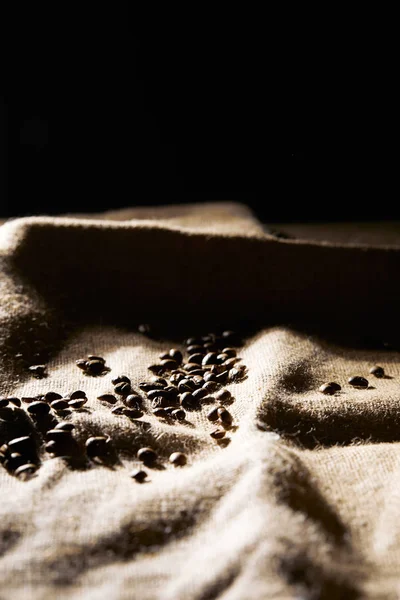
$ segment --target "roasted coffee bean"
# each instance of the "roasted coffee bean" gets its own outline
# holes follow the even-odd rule
[[[222,365],[219,365],[215,364],[213,365],[209,365],[209,369],[211,373],[215,374],[216,376],[222,372],[226,370]]]
[[[340,385],[335,383],[336,382],[330,382],[324,384],[320,386],[319,391],[324,394],[328,395],[332,395],[341,390],[341,386]]]
[[[202,404],[210,404],[215,402],[215,397],[212,395],[207,394],[207,395],[202,398],[201,401]]]
[[[172,411],[171,415],[175,420],[179,420],[181,421],[185,420],[186,416],[186,412],[182,409],[177,409]]]
[[[5,421],[11,421],[15,420],[16,414],[12,408],[8,406],[7,407],[1,408],[0,409],[0,419],[4,420]]]
[[[160,354],[159,357],[160,360],[167,360],[171,358],[169,354],[169,352],[164,352]]]
[[[181,452],[175,452],[171,454],[169,458],[169,462],[175,466],[184,466],[187,462],[187,458],[185,454]]]
[[[52,440],[58,443],[66,443],[64,442],[70,443],[72,439],[71,431],[63,429],[57,428],[49,430],[46,434],[46,438],[48,441]]]
[[[22,402],[30,404],[31,403],[36,401],[38,399],[35,397],[23,397],[21,398]]]
[[[160,407],[153,409],[152,412],[156,417],[160,418],[164,418],[168,416],[164,408]]]
[[[354,387],[361,389],[363,389],[367,388],[369,384],[367,379],[364,378],[360,376],[355,376],[348,379],[348,383]]]
[[[131,380],[125,375],[118,375],[118,376],[112,379],[112,384],[115,385],[119,384],[120,383],[126,383],[130,384],[131,382]]]
[[[7,444],[3,444],[0,448],[0,453],[1,453],[6,456],[9,452],[8,446]]]
[[[4,408],[4,407],[8,406],[9,402],[8,399],[4,398],[0,398],[0,408]]]
[[[26,463],[27,458],[22,456],[19,452],[11,452],[9,457],[7,459],[7,468],[10,469],[14,470],[18,468],[20,466]]]
[[[233,368],[229,370],[227,380],[230,382],[234,382],[242,378],[243,376],[243,371],[234,367]]]
[[[37,378],[40,379],[44,377],[45,376],[46,366],[47,365],[31,365],[28,370]]]
[[[196,376],[201,376],[202,378],[204,374],[204,370],[203,368],[193,369],[192,368],[187,376],[192,379]]]
[[[115,406],[111,411],[113,414],[118,415],[123,415],[124,413],[125,407],[121,406]]]
[[[231,358],[232,357],[236,357],[237,353],[235,349],[233,348],[227,347],[223,349],[222,352],[224,354]]]
[[[8,397],[7,399],[9,403],[13,404],[14,406],[19,407],[21,406],[21,400],[17,397]]]
[[[81,369],[82,370],[86,370],[87,362],[89,362],[85,359],[79,359],[75,361],[77,367]]]
[[[206,372],[204,376],[204,381],[207,382],[216,382],[216,374],[211,372]]]
[[[52,440],[45,444],[45,451],[51,454],[58,454],[62,453],[64,449],[63,449],[56,441]]]
[[[208,412],[207,417],[210,421],[215,421],[219,419],[218,407],[214,407]]]
[[[178,363],[174,360],[170,359],[164,359],[166,360],[162,360],[161,363],[160,363],[163,368],[163,369],[168,370],[170,371],[175,369],[178,367]]]
[[[27,463],[20,466],[15,470],[14,475],[20,479],[25,480],[29,479],[36,471],[37,470],[37,466],[31,463]]]
[[[202,365],[210,365],[218,363],[217,358],[218,355],[214,352],[209,352],[209,353],[205,355],[202,361]]]
[[[86,398],[86,394],[84,391],[80,390],[76,390],[69,395],[69,399],[71,400],[78,399]]]
[[[165,370],[167,370],[163,365],[159,364],[155,364],[148,367],[148,369],[152,372],[156,374],[160,374],[164,373]]]
[[[183,358],[182,352],[177,349],[173,348],[171,348],[169,352],[169,354],[170,358],[174,360],[179,364],[182,362]]]
[[[203,377],[200,375],[193,375],[195,376],[190,376],[190,379],[193,381],[197,388],[199,388],[203,386],[205,382],[204,381]]]
[[[176,410],[176,406],[168,406],[164,408],[165,411],[167,415],[171,415],[174,410]]]
[[[215,336],[211,334],[207,334],[207,335],[201,337],[201,339],[204,344],[206,343],[210,343],[210,342],[214,343],[215,341]]]
[[[73,423],[65,422],[61,422],[57,424],[54,429],[58,430],[58,429],[66,431],[71,431],[75,429],[75,425]]]
[[[183,365],[183,369],[187,372],[197,371],[199,368],[199,364],[195,363],[187,363]]]
[[[202,398],[207,395],[207,391],[202,388],[201,388],[199,389],[198,389],[193,392],[192,393],[193,398],[197,401],[198,401]]]
[[[170,378],[169,380],[171,384],[176,385],[185,377],[183,374],[179,373],[174,373]]]
[[[138,450],[137,454],[137,458],[143,462],[146,463],[151,463],[155,461],[157,457],[157,456],[156,452],[151,448],[149,447],[145,447]]]
[[[174,386],[167,386],[164,390],[166,393],[167,391],[168,396],[172,402],[176,401],[178,393],[178,388]]]
[[[106,361],[105,360],[103,357],[94,355],[88,355],[87,358],[90,361],[98,361],[103,363],[104,365]]]
[[[51,403],[50,405],[52,409],[57,411],[62,410],[68,409],[70,407],[69,406],[68,402],[62,399],[60,400],[56,400],[52,402]]]
[[[124,403],[128,408],[137,409],[137,410],[141,407],[142,403],[142,399],[139,395],[131,394],[126,397],[122,399]]]
[[[215,399],[219,402],[223,402],[227,401],[231,399],[231,394],[228,390],[224,389],[221,389],[215,393]]]
[[[8,447],[11,452],[18,452],[23,455],[29,455],[34,454],[36,450],[34,440],[29,436],[24,436],[15,438],[8,442]]]
[[[226,354],[222,353],[217,355],[217,359],[218,363],[222,364],[225,361],[229,359],[229,356]]]
[[[380,366],[373,366],[368,372],[378,378],[383,378],[385,374],[384,369]]]
[[[157,396],[152,399],[152,400],[151,404],[153,409],[163,408],[167,407],[170,403],[170,399],[168,397],[162,396]]]
[[[188,379],[184,379],[179,382],[178,387],[179,392],[183,393],[193,391],[196,387],[195,383],[192,381]]]
[[[139,387],[141,390],[146,392],[146,393],[152,390],[163,389],[164,389],[165,386],[163,384],[159,383],[141,382],[140,384],[139,382]]]
[[[216,381],[221,384],[225,382],[227,380],[229,372],[230,371],[226,370],[224,371],[223,371],[216,376]]]
[[[114,404],[117,402],[117,398],[112,394],[108,394],[103,394],[102,395],[98,397],[98,400],[105,402],[109,404]]]
[[[124,395],[129,395],[132,391],[130,383],[125,382],[121,382],[117,384],[116,384],[114,388],[114,392],[119,395],[123,396]]]
[[[206,390],[207,393],[211,393],[211,394],[221,389],[220,383],[219,385],[218,382],[212,381],[208,381],[203,384],[202,389]]]
[[[211,342],[208,342],[203,344],[203,348],[205,349],[207,353],[214,352],[218,355],[219,351],[218,347],[215,343]]]
[[[136,469],[131,472],[130,476],[134,479],[139,483],[142,483],[147,477],[147,473],[144,471],[140,469]]]
[[[180,405],[184,408],[192,408],[196,406],[196,402],[191,392],[185,392],[180,395]]]
[[[191,354],[188,359],[188,363],[196,363],[199,365],[201,364],[204,357],[205,356],[201,353],[194,353],[196,354]]]
[[[226,425],[231,425],[232,423],[232,416],[229,412],[229,411],[222,407],[218,408],[218,414],[220,421]]]
[[[233,357],[229,358],[223,362],[223,366],[228,370],[234,366],[240,359],[236,357]]]
[[[78,409],[82,408],[87,401],[87,399],[78,399],[76,400],[70,400],[68,403],[69,407],[73,409]]]
[[[197,345],[202,345],[202,341],[201,338],[199,338],[191,337],[186,340],[185,343],[186,346]]]
[[[94,436],[96,437],[91,437],[86,440],[85,444],[86,448],[86,452],[89,458],[95,458],[99,457],[100,458],[106,456],[109,452],[110,448],[109,447],[109,438],[102,436]]]
[[[226,432],[225,430],[221,428],[217,428],[210,433],[210,436],[214,439],[221,439],[224,437],[225,437]]]
[[[101,374],[105,370],[105,366],[103,362],[98,360],[88,360],[86,364],[86,372],[92,375],[97,375]]]
[[[206,352],[203,346],[201,345],[192,345],[186,348],[189,355],[199,353],[201,353],[203,356]]]
[[[138,327],[138,332],[144,335],[149,335],[151,332],[151,327],[149,324],[145,323],[143,324],[139,324]]]
[[[124,408],[123,410],[123,414],[128,417],[130,418],[137,419],[142,417],[143,416],[143,412],[141,410],[134,408]]]
[[[150,383],[160,385],[165,388],[168,384],[166,379],[157,376],[153,376],[150,381]]]
[[[156,390],[151,390],[148,392],[147,393],[147,397],[151,400],[155,398],[160,396],[166,398],[167,398],[171,395],[170,394],[166,389],[154,389]]]
[[[44,395],[43,400],[49,403],[50,403],[55,400],[62,399],[62,395],[58,393],[51,391],[49,392],[48,392]]]
[[[29,404],[29,405],[27,409],[28,412],[36,417],[42,417],[48,414],[50,410],[50,406],[45,402],[41,401],[36,401]]]
[[[235,332],[227,330],[222,333],[222,337],[225,343],[227,342],[233,346],[236,346],[241,345],[240,342],[239,336]]]

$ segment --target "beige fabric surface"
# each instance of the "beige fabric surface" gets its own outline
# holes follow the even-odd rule
[[[394,600],[400,598],[400,364],[398,348],[400,247],[392,239],[384,246],[300,239],[280,240],[265,233],[245,206],[223,204],[128,211],[122,215],[26,218],[9,221],[0,228],[0,396],[31,396],[51,390],[64,394],[82,388],[89,398],[86,408],[64,417],[76,424],[74,435],[81,448],[88,436],[109,434],[121,460],[113,468],[97,465],[77,470],[46,454],[39,436],[42,465],[33,479],[21,482],[0,466],[0,599],[61,598],[168,600],[355,599]],[[222,447],[210,438],[206,409],[189,413],[187,423],[170,424],[153,417],[147,404],[144,417],[136,422],[113,414],[96,396],[112,390],[111,379],[120,372],[130,376],[134,388],[151,375],[147,367],[158,360],[158,355],[187,337],[237,327],[245,335],[240,354],[249,371],[246,380],[227,386],[236,400],[229,407],[235,427],[227,433],[231,443]],[[129,477],[138,447],[150,445],[160,453],[163,469],[149,469],[149,482],[139,485]],[[75,367],[75,360],[92,352],[104,356],[111,371],[103,377],[86,377]],[[48,357],[48,378],[37,380],[31,377],[14,355],[20,352],[32,360],[35,353]],[[167,463],[170,452],[186,451],[189,464],[177,469]],[[317,389],[325,381],[338,381],[343,390],[334,396],[323,396]],[[369,378],[370,388],[358,391],[346,383],[353,374]],[[0,445],[18,433],[0,418]],[[139,322],[153,323],[157,336],[150,338],[136,331]],[[367,373],[375,363],[384,367],[388,378],[377,379]]]

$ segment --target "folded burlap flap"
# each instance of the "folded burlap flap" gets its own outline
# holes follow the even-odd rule
[[[387,245],[277,238],[265,231],[245,206],[222,204],[119,211],[103,216],[31,217],[9,221],[0,228],[0,395],[22,397],[54,391],[63,395],[76,389],[85,389],[89,403],[65,417],[75,424],[74,437],[81,447],[89,436],[109,434],[120,458],[113,467],[92,464],[79,470],[59,458],[50,458],[40,443],[41,466],[34,478],[23,482],[0,466],[0,598],[64,598],[213,599],[366,598],[395,600],[400,594],[399,381],[398,320],[400,251],[393,236]],[[137,421],[113,414],[97,397],[112,390],[111,379],[118,373],[128,373],[134,388],[151,376],[148,366],[158,361],[158,354],[190,336],[236,326],[246,339],[239,353],[248,370],[246,379],[226,386],[236,400],[229,407],[235,426],[226,433],[230,443],[224,447],[209,436],[212,427],[203,410],[190,412],[186,423],[162,421],[148,411]],[[129,477],[140,446],[152,446],[160,456],[162,468],[149,470],[148,482],[140,486]],[[90,353],[103,355],[111,371],[102,377],[87,377],[75,366],[75,360]],[[16,356],[49,352],[46,379],[34,379]],[[187,453],[188,465],[175,469],[167,460],[174,450]],[[319,393],[320,384],[336,380],[343,389],[331,397]],[[355,389],[346,382],[353,374],[369,378],[369,389]],[[0,415],[0,443],[18,434]],[[137,331],[139,322],[151,322],[157,335],[149,337]],[[383,367],[388,377],[377,379],[368,373],[375,362]],[[23,403],[26,427],[35,429]]]

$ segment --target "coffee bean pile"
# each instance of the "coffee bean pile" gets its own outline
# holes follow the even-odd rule
[[[93,376],[104,375],[111,370],[106,366],[104,357],[93,355],[88,355],[86,359],[80,359],[76,360],[76,366],[83,371],[85,375]]]
[[[353,376],[349,378],[347,383],[353,387],[357,389],[368,389],[369,383],[367,379],[363,377],[358,375],[359,376]],[[327,395],[333,395],[342,389],[338,383],[334,382],[331,382],[323,384],[318,388],[320,392]],[[373,375],[377,378],[381,378],[385,377],[385,373],[383,367],[375,365],[368,372]]]

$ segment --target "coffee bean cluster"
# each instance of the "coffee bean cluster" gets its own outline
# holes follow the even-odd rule
[[[106,366],[106,362],[104,358],[100,356],[92,355],[88,355],[86,359],[83,358],[76,360],[76,366],[83,371],[85,375],[95,376],[104,375],[111,370]]]
[[[367,389],[369,385],[369,381],[365,378],[359,375],[349,378],[347,383],[353,387],[357,389]],[[335,382],[323,383],[319,388],[319,391],[324,394],[329,395],[333,395],[342,389],[338,383]],[[369,373],[377,378],[381,378],[385,377],[385,373],[383,367],[376,365],[370,368]]]
[[[30,478],[36,471],[39,467],[40,461],[37,452],[36,443],[31,435],[14,438],[0,447],[0,463],[10,473],[23,480]]]

